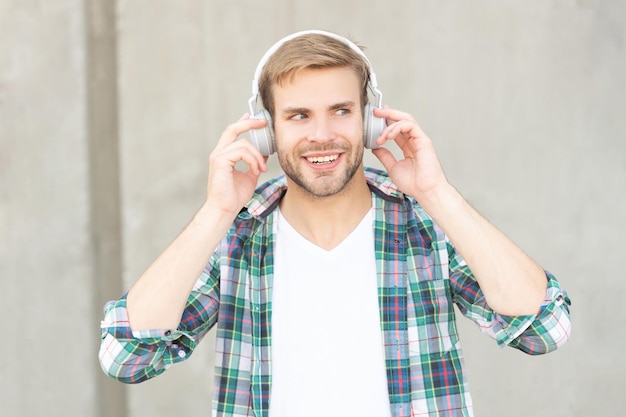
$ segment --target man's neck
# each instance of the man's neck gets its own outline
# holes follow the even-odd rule
[[[345,239],[356,227],[371,208],[371,193],[363,175],[357,174],[350,185],[340,192],[332,196],[326,197],[315,197],[300,188],[288,179],[288,190],[280,204],[281,213],[290,224],[305,238],[321,248],[329,250],[335,247]]]

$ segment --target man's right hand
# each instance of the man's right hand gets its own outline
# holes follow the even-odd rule
[[[267,170],[266,159],[247,139],[237,140],[238,136],[254,129],[262,128],[267,124],[266,120],[251,119],[247,114],[227,127],[223,132],[209,158],[209,169],[206,201],[205,205],[225,213],[236,214],[250,199],[257,185],[260,174]],[[249,167],[244,171],[236,170],[236,164],[241,161]]]

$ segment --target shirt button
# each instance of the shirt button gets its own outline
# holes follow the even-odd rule
[[[171,330],[166,330],[164,334],[166,336],[170,336],[171,334]]]
[[[181,358],[185,358],[186,356],[186,352],[182,349],[178,351],[178,356]]]

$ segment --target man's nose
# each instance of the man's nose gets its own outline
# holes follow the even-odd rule
[[[334,131],[332,127],[332,120],[328,117],[316,117],[311,124],[311,130],[307,138],[311,141],[324,141],[334,139],[335,135]]]

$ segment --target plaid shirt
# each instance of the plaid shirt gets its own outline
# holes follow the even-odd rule
[[[499,315],[489,308],[471,271],[440,229],[414,200],[402,194],[383,172],[366,168],[366,179],[373,194],[375,248],[381,328],[385,352],[389,397],[393,416],[472,416],[472,407],[463,367],[463,361],[453,305],[502,346],[508,345],[530,354],[543,354],[555,349],[566,341],[570,333],[569,300],[553,276],[547,272],[548,288],[545,300],[538,314],[512,317]],[[169,365],[186,359],[209,329],[217,323],[217,332],[213,416],[268,416],[271,387],[271,309],[275,235],[275,209],[287,188],[284,176],[262,185],[245,209],[239,215],[197,281],[190,295],[178,329],[132,331],[128,322],[125,297],[107,304],[101,328],[102,339],[100,357],[102,368],[109,376],[126,383],[138,383],[164,372]]]

